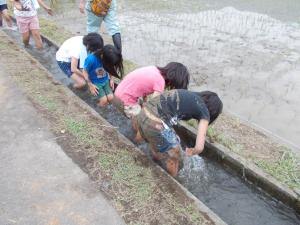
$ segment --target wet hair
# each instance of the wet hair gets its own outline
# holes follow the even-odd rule
[[[121,52],[114,46],[109,44],[103,47],[103,49],[96,51],[94,54],[102,61],[104,69],[113,76],[114,76],[121,79],[122,78],[124,73],[123,64],[123,60]]]
[[[166,83],[166,87],[168,87],[171,89],[187,89],[189,83],[190,77],[190,75],[188,69],[183,64],[176,62],[170,62],[164,67],[157,67],[161,74],[164,78]]]
[[[210,124],[215,121],[215,120],[221,113],[223,109],[223,104],[222,102],[216,93],[209,91],[205,91],[201,92],[197,92],[198,96],[200,96],[204,102],[208,109],[210,115],[210,119],[209,124]]]
[[[103,47],[104,43],[102,38],[100,34],[93,32],[95,33],[90,33],[84,36],[83,39],[83,43],[86,48],[87,52],[91,53],[103,49]]]

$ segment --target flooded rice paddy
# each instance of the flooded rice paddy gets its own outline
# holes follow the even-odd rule
[[[195,156],[191,158],[185,158],[185,163],[184,168],[179,172],[178,181],[182,184],[198,198],[208,206],[226,222],[233,225],[237,224],[242,225],[255,224],[259,225],[263,224],[278,225],[298,225],[300,221],[299,215],[296,215],[293,210],[281,203],[261,192],[252,185],[241,179],[232,171],[219,165],[218,163],[203,157]],[[130,122],[112,106],[101,108],[95,106],[95,103],[87,91],[77,91],[74,92],[97,111],[102,116],[110,122],[113,126],[118,127],[119,131],[127,137],[132,140],[133,134]],[[41,62],[41,64],[53,74],[57,80],[68,86],[71,84],[70,80],[61,72],[56,63],[55,56],[56,48],[52,46],[45,46],[45,50],[38,51],[33,48],[26,49],[31,55]],[[18,32],[8,32],[10,36],[16,40],[21,44]],[[143,151],[147,151],[147,144],[139,146]]]
[[[180,61],[189,67],[193,77],[190,89],[195,90],[209,89],[218,92],[224,102],[225,110],[250,123],[254,126],[280,139],[296,149],[300,149],[300,88],[300,0],[252,0],[210,0],[174,1],[118,0],[118,17],[122,29],[123,51],[124,57],[135,62],[140,65],[163,65],[170,61]],[[79,13],[77,1],[56,1],[57,15],[51,19],[60,24],[77,33],[85,34],[85,17]]]

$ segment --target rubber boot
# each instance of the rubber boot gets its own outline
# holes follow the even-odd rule
[[[121,53],[122,51],[121,37],[120,33],[117,33],[112,36],[112,37],[114,45]]]

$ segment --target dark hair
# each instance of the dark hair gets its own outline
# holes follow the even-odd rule
[[[197,93],[202,99],[206,105],[208,109],[210,115],[210,119],[209,124],[210,124],[215,121],[215,120],[221,113],[223,108],[223,104],[222,102],[216,93],[209,91],[202,91],[204,92],[199,92]]]
[[[93,32],[95,33],[90,33],[84,36],[83,39],[83,40],[84,47],[85,45],[88,53],[97,52],[95,51],[103,49],[103,47],[104,43],[102,38],[100,34]]]
[[[94,54],[102,61],[104,69],[113,76],[117,77],[118,78],[122,78],[122,77],[124,73],[123,64],[123,60],[121,52],[114,46],[108,44],[103,47],[103,49],[96,51]]]
[[[187,89],[189,83],[190,75],[188,69],[183,64],[176,62],[170,62],[164,67],[157,67],[161,74],[164,78],[166,83],[166,86],[172,89]]]

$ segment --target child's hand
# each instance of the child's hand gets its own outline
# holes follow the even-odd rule
[[[96,85],[95,87],[95,85],[91,83],[90,85],[89,83],[89,89],[93,96],[97,96],[99,94],[99,90],[98,89]]]
[[[114,80],[112,79],[110,79],[110,86],[113,91],[114,89]]]
[[[45,8],[46,12],[50,15],[53,16],[53,10],[50,8]]]
[[[193,149],[194,150],[193,148],[186,148],[185,152],[186,154],[186,156],[193,156],[194,155],[193,151],[194,153]]]

